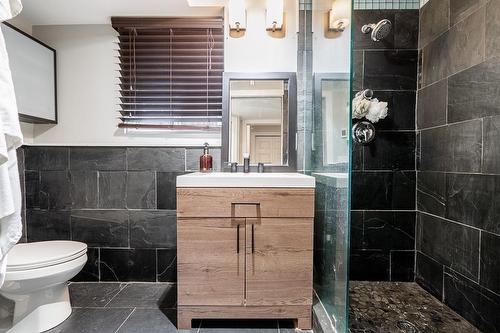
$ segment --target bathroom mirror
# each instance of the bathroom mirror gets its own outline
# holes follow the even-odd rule
[[[296,81],[294,73],[265,73],[255,74],[225,73],[224,96],[223,135],[223,154],[225,162],[236,162],[240,165],[243,165],[245,153],[250,154],[251,165],[255,166],[260,162],[269,168],[282,168],[295,169]]]
[[[350,99],[349,94],[350,88],[349,75],[341,73],[329,73],[325,74],[315,74],[315,107],[316,107],[314,120],[315,140],[322,140],[321,150],[316,152],[320,164],[324,166],[331,166],[338,165],[342,163],[348,163],[349,156],[348,145],[345,144],[349,139],[349,111]]]

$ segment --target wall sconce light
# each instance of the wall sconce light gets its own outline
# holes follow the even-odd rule
[[[238,32],[246,30],[246,13],[245,0],[229,0],[228,10],[229,26],[231,30]]]
[[[328,30],[336,32],[343,32],[350,24],[350,1],[346,0],[333,0],[332,4],[332,8],[329,12],[328,21]]]
[[[271,31],[281,30],[283,26],[284,9],[284,5],[283,0],[266,0],[266,30]]]

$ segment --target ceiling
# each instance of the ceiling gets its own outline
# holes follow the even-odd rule
[[[110,24],[110,16],[214,16],[222,14],[221,4],[221,0],[189,0],[194,7],[190,7],[187,0],[42,0],[22,0],[24,9],[20,15],[19,19],[32,25],[56,25],[89,24]],[[205,5],[211,5],[209,8]]]

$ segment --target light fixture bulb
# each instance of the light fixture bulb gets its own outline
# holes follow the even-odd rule
[[[246,29],[246,13],[245,0],[229,0],[228,12],[229,26],[231,30],[241,31]]]
[[[266,0],[266,29],[274,31],[282,29],[283,25],[284,9],[284,5],[283,0]]]

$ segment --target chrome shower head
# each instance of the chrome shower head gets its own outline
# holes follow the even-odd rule
[[[371,39],[376,42],[380,41],[387,37],[391,31],[392,25],[391,21],[387,19],[384,19],[379,22],[375,24],[370,24],[364,25],[362,28],[362,33],[367,34],[371,33]]]

